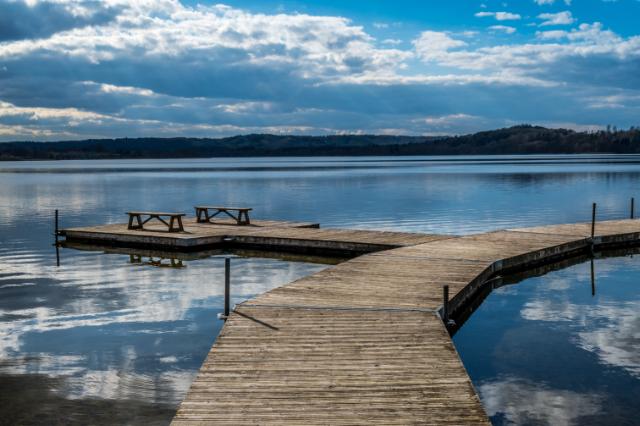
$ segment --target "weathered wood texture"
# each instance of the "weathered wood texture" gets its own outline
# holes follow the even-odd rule
[[[489,424],[448,334],[436,313],[442,302],[442,285],[449,284],[453,303],[470,297],[485,279],[505,268],[524,267],[589,248],[590,223],[502,231],[457,238],[426,236],[423,242],[419,236],[405,237],[389,235],[390,240],[404,247],[361,256],[269,292],[238,306],[225,325],[174,420],[174,425],[220,424]],[[640,241],[640,221],[614,221],[597,223],[595,242],[631,243]],[[336,239],[341,231],[334,235],[317,233],[314,238]],[[303,238],[312,238],[315,231],[311,230]]]
[[[376,312],[240,307],[231,315],[173,422],[174,425],[211,424],[335,425],[354,424],[486,424],[486,417],[450,339],[439,318],[432,313],[408,312]]]
[[[149,223],[141,230],[128,230],[126,224],[112,224],[108,225],[67,229],[63,230],[68,240],[80,240],[113,244],[149,245],[156,248],[179,249],[195,249],[222,243],[225,240],[233,240],[236,244],[248,246],[265,246],[280,247],[330,249],[367,252],[427,242],[445,237],[411,233],[337,229],[318,229],[318,224],[301,222],[253,221],[251,225],[237,226],[229,220],[227,224],[199,223],[192,218],[184,220],[184,232],[166,233],[167,228]]]
[[[489,273],[494,262],[499,259],[513,257],[550,247],[559,246],[573,241],[575,237],[503,231],[459,238],[442,239],[432,242],[361,256],[292,283],[275,289],[246,303],[250,304],[288,306],[391,308],[437,309],[442,303],[442,285],[448,285],[453,296],[473,281]]]

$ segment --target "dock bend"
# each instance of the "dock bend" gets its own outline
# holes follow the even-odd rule
[[[487,425],[489,421],[441,318],[443,285],[449,288],[448,312],[454,315],[472,301],[488,279],[497,275],[607,248],[617,248],[640,244],[640,220],[598,221],[593,237],[590,223],[514,229],[461,237],[300,228],[278,228],[271,226],[251,228],[226,227],[225,237],[265,247],[275,246],[352,249],[365,254],[268,292],[236,306],[230,315],[173,420],[173,425],[226,424],[268,424],[277,425],[416,424]],[[101,234],[101,240],[117,239],[121,228]],[[68,230],[67,238],[80,235],[81,230]]]

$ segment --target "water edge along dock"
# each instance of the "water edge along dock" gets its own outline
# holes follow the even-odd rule
[[[592,238],[592,223],[545,226],[498,231],[461,237],[390,232],[311,229],[308,224],[280,226],[272,224],[252,227],[202,225],[204,229],[185,221],[185,234],[162,234],[151,231],[126,231],[126,225],[65,230],[68,240],[98,241],[103,243],[151,245],[178,250],[220,245],[297,250],[353,252],[361,255],[237,305],[230,315],[173,420],[173,425],[222,424],[489,424],[488,419],[440,316],[444,314],[443,287],[448,286],[450,297],[445,309],[452,317],[464,310],[489,280],[496,275],[529,268],[600,249],[640,245],[640,220],[598,221]],[[199,239],[199,243],[179,242],[192,238]]]

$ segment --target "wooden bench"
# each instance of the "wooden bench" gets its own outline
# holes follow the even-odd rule
[[[223,213],[235,220],[237,225],[250,225],[249,211],[253,208],[226,207],[210,206],[195,206],[196,215],[198,223],[211,223],[211,219],[216,216]],[[237,212],[236,216],[230,212]],[[214,211],[214,213],[210,215],[210,211]]]
[[[146,223],[153,219],[156,219],[168,227],[168,232],[180,232],[184,231],[182,220],[182,217],[186,215],[182,213],[145,212],[141,211],[126,212],[129,215],[128,230],[142,229]],[[169,222],[163,219],[163,217],[169,217]],[[142,220],[142,216],[146,216],[146,220]],[[134,225],[134,219],[136,223]],[[177,222],[177,227],[175,226]]]

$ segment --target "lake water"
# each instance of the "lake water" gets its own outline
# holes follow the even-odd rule
[[[640,256],[594,259],[594,281],[591,280],[591,266],[589,261],[501,287],[493,291],[456,334],[454,341],[469,374],[494,425],[518,424],[535,425],[637,425],[640,418],[640,284]]]
[[[152,266],[148,257],[62,249],[60,267],[56,267],[52,243],[53,211],[60,208],[62,227],[123,222],[125,211],[133,209],[181,211],[189,213],[195,204],[240,204],[254,207],[254,218],[311,221],[327,226],[463,234],[503,228],[590,220],[592,202],[598,202],[599,218],[628,217],[629,197],[640,195],[640,156],[595,156],[331,158],[300,158],[23,162],[0,162],[0,417],[11,423],[86,423],[89,415],[94,423],[168,423],[222,325],[215,317],[222,305],[223,256],[183,261],[182,268]],[[278,259],[233,258],[233,291],[236,302],[327,267],[322,265]]]

